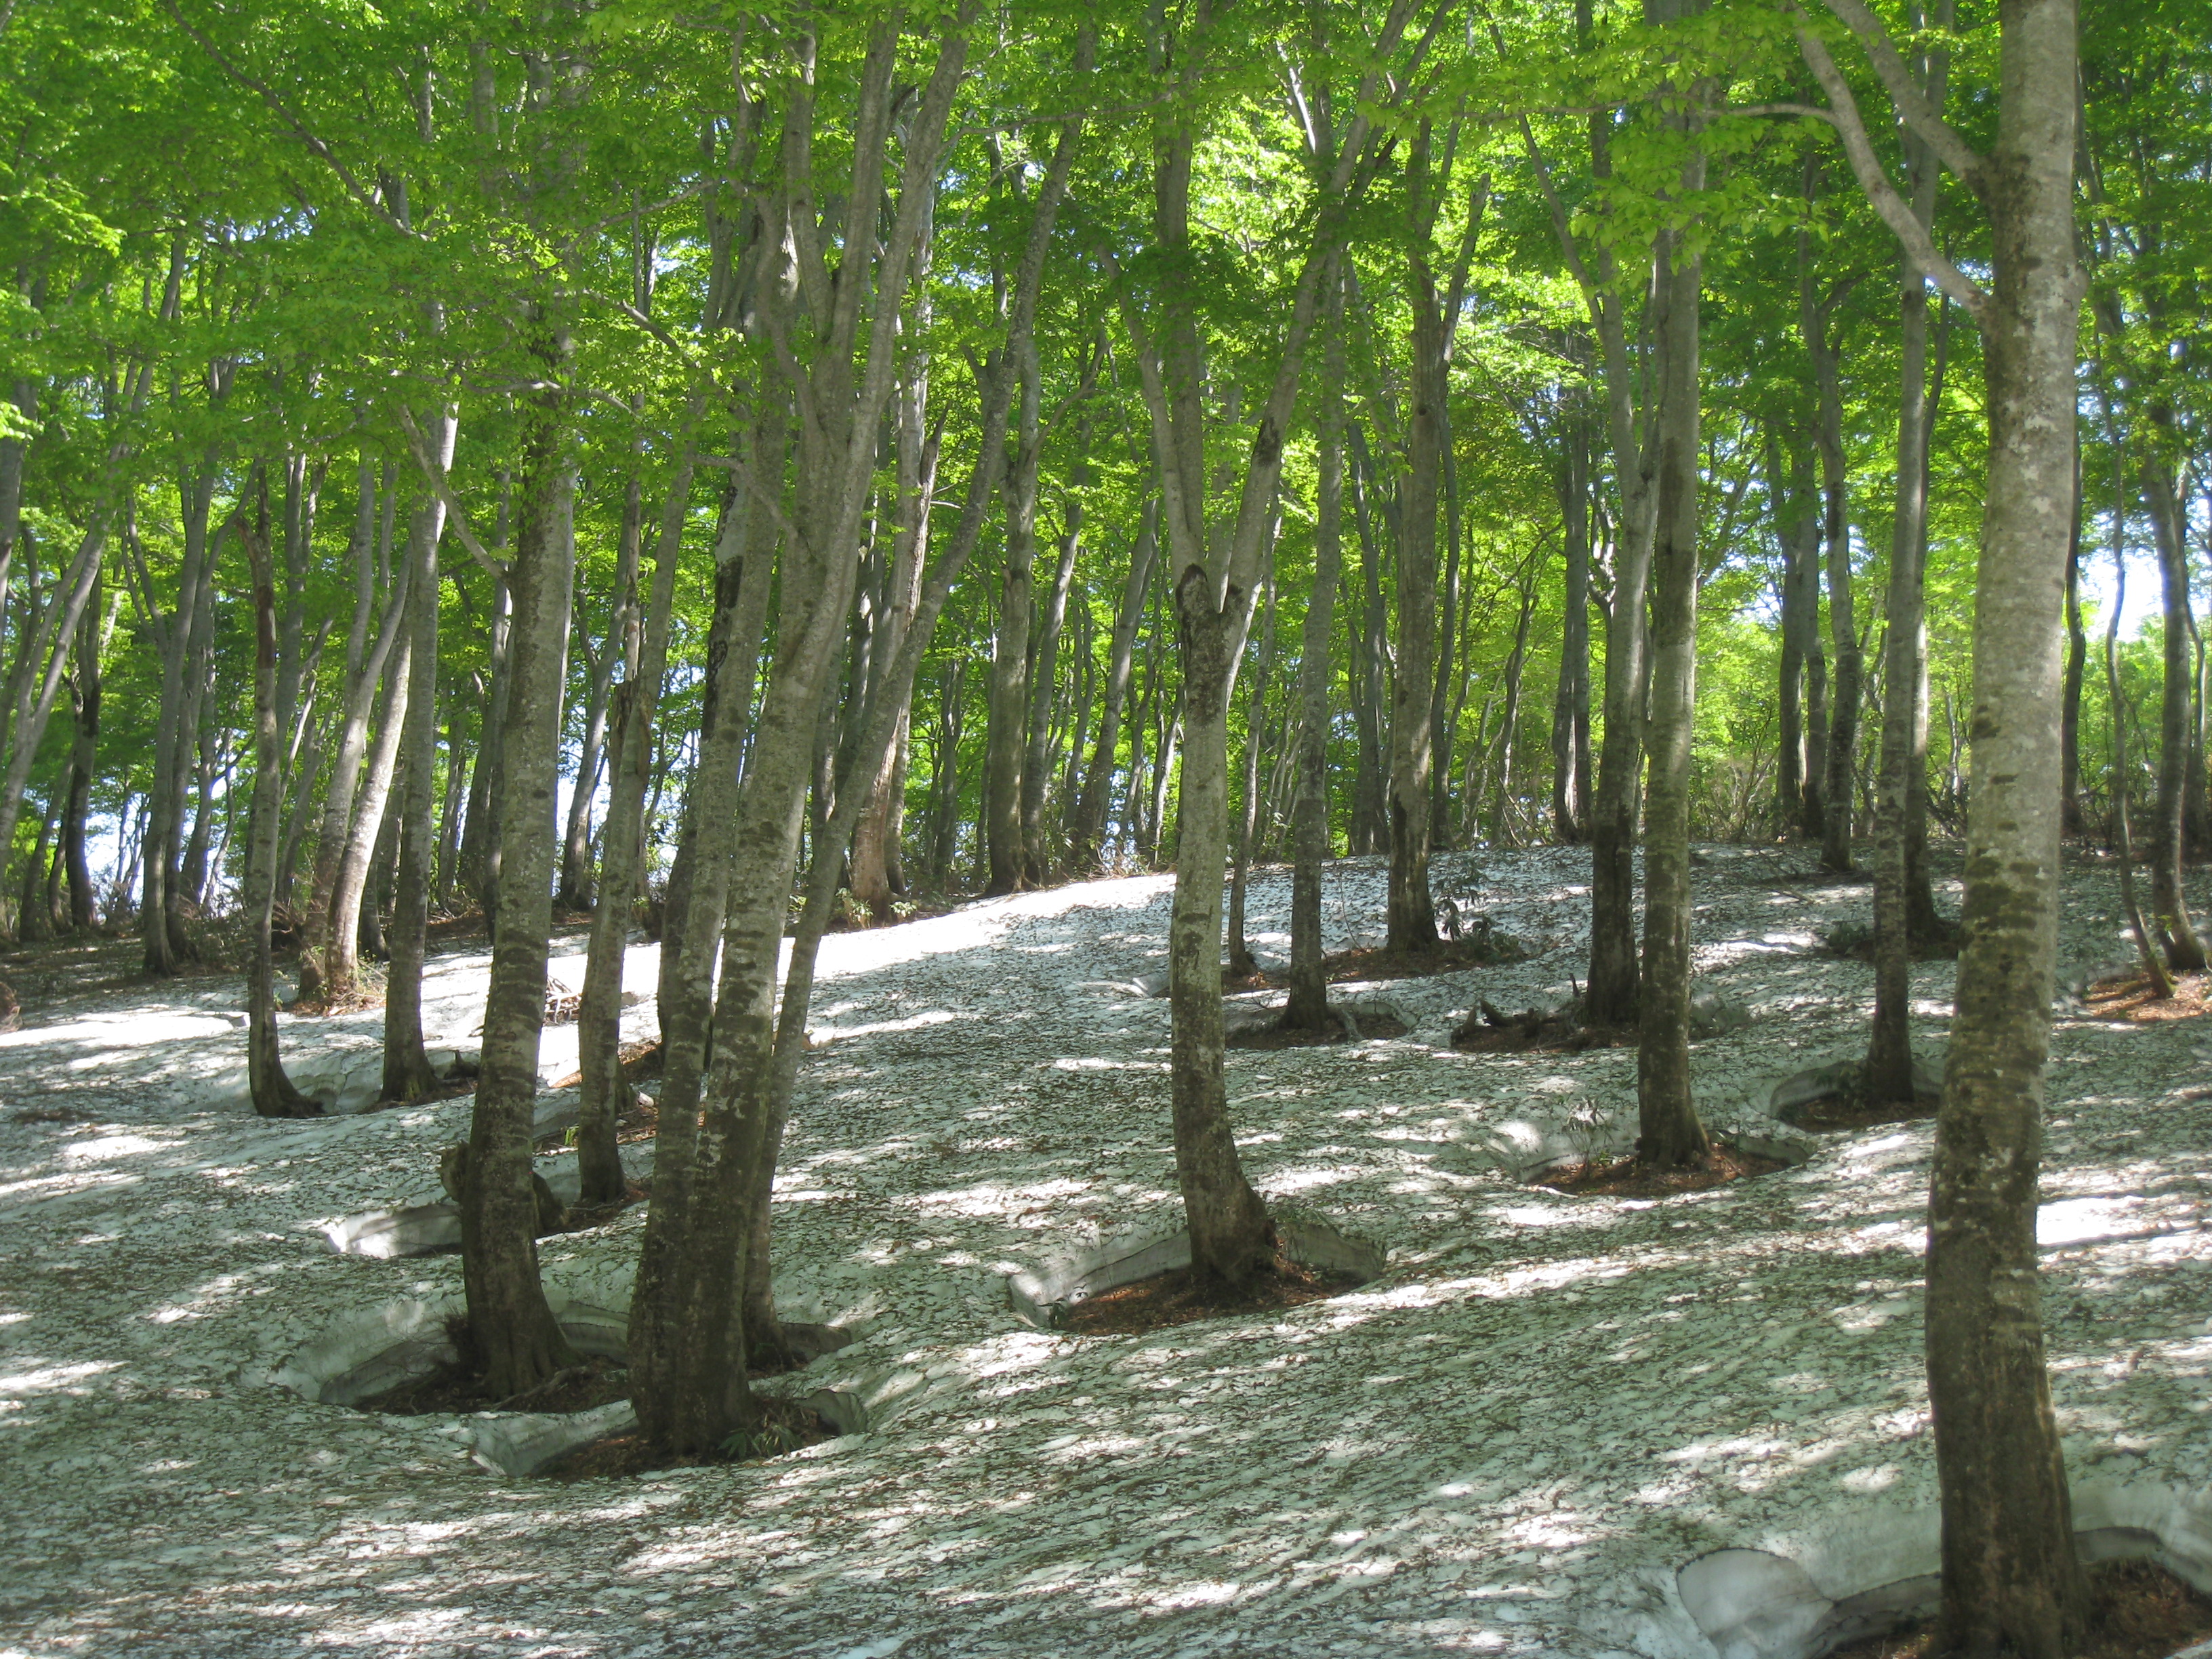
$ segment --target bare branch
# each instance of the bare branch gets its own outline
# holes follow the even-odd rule
[[[1943,119],[1917,87],[1883,25],[1862,0],[1822,0],[1828,10],[1850,27],[1861,44],[1901,118],[1926,143],[1943,165],[1979,192],[1986,174],[1985,162]],[[1806,32],[1800,25],[1801,45]]]
[[[475,562],[495,580],[504,578],[507,567],[487,550],[469,526],[465,512],[452,491],[446,472],[430,455],[421,432],[404,404],[398,406],[398,414],[410,452],[425,477],[447,511],[447,521]]]
[[[1801,23],[1796,31],[1802,55],[1829,99],[1832,118],[1857,180],[1879,215],[1895,234],[1912,262],[1962,307],[1979,327],[1988,312],[1989,296],[1937,249],[1929,231],[1894,186],[1873,149],[1853,94],[1826,46],[1810,28]]]

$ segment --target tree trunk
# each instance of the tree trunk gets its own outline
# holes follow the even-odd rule
[[[1589,657],[1590,526],[1588,432],[1577,399],[1565,424],[1559,486],[1564,526],[1565,559],[1560,669],[1554,697],[1552,732],[1553,790],[1552,812],[1554,837],[1563,844],[1574,844],[1584,839],[1589,799]]]
[[[658,697],[665,672],[676,573],[690,490],[692,461],[688,446],[670,482],[655,540],[653,574],[642,627],[628,641],[611,749],[610,792],[598,902],[593,913],[579,1015],[580,1097],[577,1137],[581,1204],[590,1206],[622,1202],[627,1190],[617,1140],[617,1118],[629,1100],[620,1063],[621,994],[653,748]]]
[[[1810,235],[1800,234],[1801,327],[1815,382],[1823,507],[1821,538],[1826,564],[1831,645],[1834,656],[1823,793],[1821,865],[1837,872],[1851,872],[1852,816],[1863,659],[1856,629],[1847,505],[1848,476],[1844,441],[1839,356],[1829,335],[1829,313],[1838,296],[1823,304],[1813,299]]]
[[[1025,743],[1035,544],[1034,528],[1040,454],[1040,383],[1034,349],[1022,349],[1014,362],[1021,384],[1019,426],[1015,441],[1008,447],[1003,493],[1006,513],[1006,536],[988,704],[984,822],[989,862],[988,894],[1012,893],[1022,886],[1028,861],[1022,841],[1021,796]]]
[[[2087,1607],[2044,1352],[2035,1237],[2043,1097],[2055,959],[2059,858],[2059,614],[2070,509],[2081,271],[2076,258],[2072,167],[2075,148],[2076,14],[2072,0],[2008,0],[2002,11],[2001,105],[1988,190],[1995,284],[1984,321],[1990,459],[1974,617],[1972,775],[1968,815],[1965,927],[1930,1194],[1926,1323],[1929,1387],[1942,1504],[1943,1639],[1952,1650],[2055,1659],[2076,1650]]]
[[[1299,699],[1298,777],[1292,835],[1294,846],[1290,990],[1281,1024],[1285,1030],[1328,1030],[1336,1024],[1328,1002],[1322,963],[1322,896],[1323,867],[1330,850],[1328,763],[1334,603],[1341,572],[1346,360],[1342,276],[1334,267],[1328,276],[1328,306],[1321,392],[1319,467],[1316,501],[1315,568],[1302,635],[1297,695]]]
[[[1084,506],[1079,499],[1070,499],[1052,583],[1039,610],[1029,684],[1025,756],[1021,786],[1021,837],[1027,880],[1035,887],[1049,881],[1054,866],[1045,826],[1048,787],[1051,769],[1051,718],[1057,685],[1059,647],[1076,562],[1079,550]]]
[[[2193,672],[2186,538],[2180,503],[2170,473],[2162,459],[2150,459],[2142,467],[2142,494],[2152,525],[2161,576],[2163,669],[2156,814],[2151,845],[2152,903],[2155,925],[2170,968],[2194,971],[2206,966],[2206,955],[2190,915],[2182,882],[2188,765],[2191,743]]]
[[[1689,798],[1694,729],[1698,551],[1700,255],[1678,234],[1667,233],[1658,247],[1657,380],[1650,693],[1646,732],[1650,762],[1645,826],[1644,957],[1638,1000],[1638,1157],[1648,1167],[1671,1169],[1702,1164],[1711,1152],[1691,1093],[1688,1036],[1693,908],[1689,867]],[[1695,150],[1683,168],[1682,190],[1692,196],[1703,187],[1705,166]],[[1672,21],[1676,9],[1662,0],[1646,8]],[[1687,127],[1694,116],[1674,118]]]
[[[1876,813],[1874,908],[1875,993],[1872,1033],[1863,1074],[1868,1095],[1875,1101],[1910,1103],[1914,1097],[1910,1023],[1914,821],[1911,784],[1916,774],[1924,779],[1927,736],[1924,581],[1931,408],[1929,394],[1927,284],[1918,264],[1905,257],[1900,293],[1900,395],[1893,538],[1886,605],[1887,634]],[[1905,151],[1912,211],[1923,228],[1933,223],[1937,180],[1936,156],[1907,130]],[[1940,53],[1923,58],[1917,70],[1926,99],[1939,111],[1944,100],[1948,58]],[[1942,0],[1938,24],[1949,27],[1950,0]]]
[[[1068,838],[1071,869],[1093,874],[1100,869],[1115,769],[1138,630],[1140,627],[1157,551],[1159,504],[1158,495],[1147,494],[1141,510],[1140,524],[1112,632],[1098,728],[1082,789],[1073,813]]]
[[[1247,706],[1239,815],[1232,864],[1227,934],[1227,963],[1230,973],[1243,977],[1258,971],[1246,938],[1246,892],[1249,866],[1258,814],[1259,754],[1265,742],[1266,696],[1274,654],[1275,598],[1272,549],[1273,536],[1279,526],[1279,513],[1271,526],[1269,565],[1264,581],[1264,617],[1261,652],[1254,670]]]
[[[2087,640],[2081,605],[2080,585],[2083,502],[2077,430],[2073,514],[2069,543],[2064,608],[2068,641],[2062,697],[2061,732],[2061,835],[2069,839],[2079,838],[2087,832],[2081,797],[2080,714],[2087,653]]]
[[[378,854],[408,713],[413,641],[405,617],[411,594],[396,605],[397,642],[385,661],[385,695],[375,735],[367,752],[365,773],[356,794],[352,820],[337,860],[331,889],[323,967],[323,996],[332,1005],[343,1003],[357,991],[365,898]]]
[[[102,691],[100,658],[105,610],[100,580],[95,577],[94,593],[75,635],[76,681],[73,698],[75,721],[70,790],[64,810],[62,850],[69,883],[69,916],[71,932],[86,933],[94,925],[94,893],[86,846],[90,790],[96,763]]]
[[[2104,670],[2111,716],[2112,760],[2112,828],[2123,908],[2145,975],[2157,998],[2172,998],[2175,987],[2161,951],[2151,937],[2140,904],[2135,878],[2127,732],[2128,712],[2118,670],[2118,631],[2127,575],[2123,537],[2115,534],[2115,597],[2104,637]],[[2069,552],[2078,555],[2078,541]],[[2115,514],[2116,530],[2121,519]]]
[[[441,1080],[428,1059],[422,1027],[422,985],[434,875],[441,580],[438,550],[447,514],[443,500],[434,495],[417,501],[410,518],[408,553],[410,654],[407,708],[403,732],[404,760],[392,925],[388,939],[381,1098],[409,1103],[434,1094]],[[441,410],[426,434],[442,469],[450,466],[457,422],[450,411]]]
[[[508,579],[514,605],[498,788],[502,823],[501,869],[493,921],[493,956],[461,1207],[464,1275],[472,1357],[489,1396],[501,1399],[541,1383],[574,1358],[545,1298],[538,1272],[532,1127],[544,1006],[556,833],[555,802],[574,559],[574,474],[568,453],[566,395],[556,388],[537,393],[526,404],[519,522]],[[547,331],[535,343],[549,378],[560,371],[566,343]]]
[[[242,514],[237,520],[249,555],[256,632],[254,697],[254,768],[250,805],[247,855],[241,896],[252,939],[248,981],[248,1083],[252,1109],[259,1116],[289,1118],[319,1115],[322,1108],[294,1087],[281,1062],[274,988],[272,915],[276,856],[281,818],[281,735],[276,705],[279,655],[271,557],[264,529],[246,525]]]

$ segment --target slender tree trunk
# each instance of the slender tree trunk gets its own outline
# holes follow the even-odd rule
[[[1872,1033],[1863,1074],[1868,1092],[1874,1100],[1909,1103],[1915,1097],[1910,1024],[1911,969],[1914,945],[1911,896],[1913,842],[1912,779],[1926,771],[1924,579],[1931,408],[1929,395],[1927,284],[1920,266],[1906,255],[1900,292],[1901,377],[1893,538],[1886,605],[1887,635],[1875,824],[1875,993]],[[1937,159],[1922,141],[1908,133],[1905,146],[1912,212],[1924,228],[1933,223],[1937,179]],[[1940,53],[1923,59],[1917,70],[1924,94],[1936,110],[1944,105],[1948,59]],[[1950,0],[1942,0],[1939,26],[1949,27]]]
[[[1297,692],[1302,716],[1298,741],[1298,782],[1293,823],[1294,856],[1290,991],[1281,1023],[1285,1030],[1328,1030],[1334,1026],[1322,963],[1322,896],[1323,866],[1330,852],[1328,766],[1334,602],[1341,572],[1344,465],[1346,349],[1341,273],[1333,266],[1328,279],[1328,312],[1324,341],[1315,545],[1315,570],[1303,629]]]
[[[2125,592],[2126,567],[2122,538],[2115,537],[2115,594],[2104,638],[2104,669],[2112,726],[2112,826],[2123,908],[2147,979],[2159,999],[2172,998],[2175,988],[2163,955],[2147,927],[2135,880],[2133,842],[2130,802],[2130,780],[2127,739],[2128,706],[2122,689],[2118,660],[2118,627]]]
[[[2079,838],[2087,832],[2081,797],[2080,716],[2087,653],[2087,640],[2081,605],[2080,583],[2081,545],[2082,493],[2077,430],[2075,466],[2074,509],[2069,541],[2064,608],[2068,641],[2062,697],[2061,750],[2062,835],[2068,839]]]
[[[1590,544],[1588,430],[1577,399],[1566,422],[1559,487],[1564,527],[1565,560],[1560,669],[1554,698],[1552,733],[1553,835],[1561,844],[1575,844],[1584,838],[1589,796],[1589,639]]]
[[[653,574],[642,627],[625,646],[624,678],[618,692],[611,751],[611,774],[598,905],[594,909],[578,1018],[581,1083],[577,1141],[582,1204],[588,1206],[621,1202],[627,1190],[617,1140],[617,1119],[629,1097],[620,1064],[621,992],[653,749],[658,695],[665,673],[676,575],[693,465],[688,449],[671,480],[656,538]]]
[[[1823,512],[1821,535],[1826,566],[1831,643],[1834,659],[1823,789],[1821,866],[1839,873],[1850,872],[1853,805],[1863,659],[1856,630],[1847,505],[1848,482],[1844,444],[1840,367],[1837,349],[1829,336],[1831,302],[1819,304],[1813,296],[1810,237],[1800,234],[1801,326],[1815,382]]]
[[[1710,1146],[1692,1100],[1687,1050],[1693,908],[1689,866],[1689,795],[1695,700],[1698,551],[1700,255],[1674,233],[1662,237],[1658,256],[1657,399],[1648,744],[1650,772],[1645,813],[1645,902],[1638,1056],[1638,1158],[1651,1168],[1669,1169],[1700,1164],[1710,1157]],[[1706,167],[1696,151],[1682,170],[1684,192],[1702,189]],[[1698,7],[1658,1],[1645,9],[1668,20]]]
[[[288,1118],[319,1115],[322,1108],[294,1087],[281,1062],[274,986],[272,925],[275,864],[281,817],[281,739],[276,705],[279,654],[272,563],[264,531],[245,524],[242,514],[238,521],[249,554],[256,631],[254,769],[250,808],[247,857],[241,896],[253,938],[248,981],[248,1083],[252,1109],[260,1116]]]
[[[1073,814],[1068,839],[1071,868],[1088,874],[1100,868],[1114,774],[1137,639],[1157,553],[1159,501],[1157,495],[1147,495],[1141,510],[1140,524],[1109,642],[1108,670],[1103,691],[1099,724],[1083,787]]]
[[[1272,554],[1263,582],[1265,593],[1261,647],[1248,696],[1239,820],[1234,843],[1227,935],[1227,963],[1230,972],[1242,977],[1258,971],[1246,938],[1246,892],[1249,866],[1258,814],[1259,754],[1264,742],[1267,685],[1271,676],[1274,651],[1275,594]]]
[[[1050,857],[1046,823],[1047,793],[1051,770],[1051,717],[1058,678],[1058,655],[1069,592],[1080,546],[1084,506],[1079,499],[1070,500],[1052,583],[1039,609],[1028,692],[1026,746],[1021,787],[1021,836],[1027,879],[1031,885],[1043,885],[1050,878],[1055,860]]]
[[[388,938],[382,1098],[410,1103],[435,1092],[441,1079],[427,1057],[422,1025],[422,989],[434,876],[441,580],[438,548],[447,517],[443,501],[434,495],[417,501],[410,518],[408,547],[409,696],[402,736],[404,790],[400,804],[392,926]],[[431,422],[428,436],[442,469],[450,466],[457,422],[448,410]]]
[[[405,605],[413,599],[410,592],[395,620],[398,640],[386,660],[384,701],[374,737],[367,751],[365,774],[356,794],[352,820],[337,861],[331,885],[323,966],[324,997],[336,1004],[354,995],[358,983],[365,898],[377,858],[408,712],[413,640],[405,624]]]
[[[2191,743],[2193,673],[2186,539],[2179,497],[2164,461],[2154,459],[2142,465],[2142,497],[2152,525],[2161,576],[2163,668],[2156,816],[2152,837],[2152,904],[2156,927],[2170,967],[2179,970],[2197,970],[2206,966],[2206,955],[2190,915],[2182,882],[2188,766]]]
[[[105,607],[97,578],[92,599],[75,635],[76,682],[74,701],[75,723],[70,791],[64,811],[63,854],[69,882],[69,916],[72,933],[88,933],[94,926],[94,894],[86,846],[90,789],[97,758],[102,686],[100,660]]]
[[[1431,772],[1434,759],[1429,707],[1436,650],[1437,572],[1436,538],[1448,392],[1447,338],[1424,236],[1409,255],[1408,295],[1413,312],[1411,409],[1407,441],[1408,457],[1398,572],[1398,649],[1393,687],[1389,795],[1390,865],[1386,903],[1386,948],[1394,951],[1425,951],[1437,944],[1434,904],[1429,884]],[[1429,132],[1424,123],[1408,167],[1409,177],[1427,181]]]
[[[1035,545],[1034,528],[1040,454],[1040,383],[1034,352],[1025,343],[1020,347],[1009,343],[1021,384],[1019,430],[1007,452],[1005,484],[1006,535],[988,706],[984,823],[989,860],[988,894],[1012,893],[1022,885],[1027,861],[1021,835],[1022,770],[1024,757]]]

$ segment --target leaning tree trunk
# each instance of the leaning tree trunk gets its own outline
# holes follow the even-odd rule
[[[537,394],[527,409],[516,547],[509,573],[514,610],[498,785],[502,838],[491,966],[462,1201],[463,1266],[471,1353],[489,1396],[501,1399],[542,1382],[574,1358],[544,1296],[537,1259],[532,1129],[544,1006],[555,849],[558,749],[574,558],[574,474],[567,454],[565,395],[554,389]],[[541,336],[538,351],[554,372],[565,351],[556,339]]]
[[[1649,713],[1646,727],[1650,773],[1645,815],[1644,956],[1638,1002],[1638,1158],[1651,1168],[1673,1169],[1705,1163],[1711,1151],[1692,1097],[1688,1050],[1689,1000],[1693,908],[1689,868],[1689,800],[1695,707],[1698,548],[1700,256],[1671,233],[1660,245],[1656,439]],[[1705,165],[1696,152],[1682,171],[1686,194],[1702,189]]]
[[[1265,743],[1266,696],[1274,655],[1275,594],[1272,558],[1265,585],[1264,618],[1260,658],[1255,666],[1247,706],[1237,828],[1234,843],[1227,930],[1227,964],[1230,972],[1242,978],[1258,971],[1246,938],[1246,905],[1249,866],[1258,819],[1259,754]],[[1270,531],[1270,544],[1280,520],[1279,514]]]
[[[322,978],[325,999],[336,1005],[352,996],[357,988],[365,898],[379,850],[407,719],[413,642],[402,611],[396,644],[386,662],[386,689],[378,729],[367,753],[365,775],[356,794],[353,816],[335,867],[328,909]]]

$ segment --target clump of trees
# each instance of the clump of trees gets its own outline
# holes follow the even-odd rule
[[[0,902],[19,938],[129,929],[151,975],[182,970],[230,915],[248,941],[256,1109],[314,1110],[283,1076],[273,1019],[277,939],[295,945],[303,1004],[383,995],[390,1097],[428,1091],[419,991],[429,919],[480,909],[495,953],[463,1206],[471,1326],[496,1394],[519,1393],[568,1359],[537,1281],[528,1112],[555,908],[592,915],[582,1031],[584,1201],[615,1199],[621,952],[641,913],[659,929],[666,1081],[632,1341],[645,1431],[688,1450],[757,1426],[746,1364],[781,1343],[769,1281],[769,1191],[803,1044],[815,949],[831,917],[1155,864],[1175,866],[1171,1116],[1198,1267],[1234,1285],[1271,1270],[1273,1229],[1238,1161],[1221,1077],[1224,872],[1234,955],[1250,861],[1294,862],[1291,1024],[1325,1026],[1318,873],[1337,853],[1388,856],[1389,947],[1435,947],[1434,852],[1551,837],[1592,850],[1588,1018],[1639,1030],[1640,1155],[1662,1166],[1708,1157],[1686,1066],[1692,839],[1800,837],[1838,871],[1871,851],[1879,940],[1870,1080],[1909,1096],[1908,963],[1940,932],[1924,851],[1931,823],[1966,837],[1965,943],[1936,1176],[1929,1322],[1953,1640],[2058,1653],[2081,1613],[2032,1290],[2035,1156],[2060,834],[2126,836],[2129,794],[2148,804],[2148,947],[2175,969],[2204,963],[2179,872],[2208,841],[2205,654],[2192,610],[2205,448],[2194,366],[2205,32],[2183,14],[2020,0],[1987,9],[1704,0],[1553,3],[1497,16],[1434,4],[685,9],[284,6],[252,16],[189,0],[29,0],[0,11],[8,329],[0,340]],[[2148,635],[2086,674],[2096,549],[2154,553],[2161,607]]]

